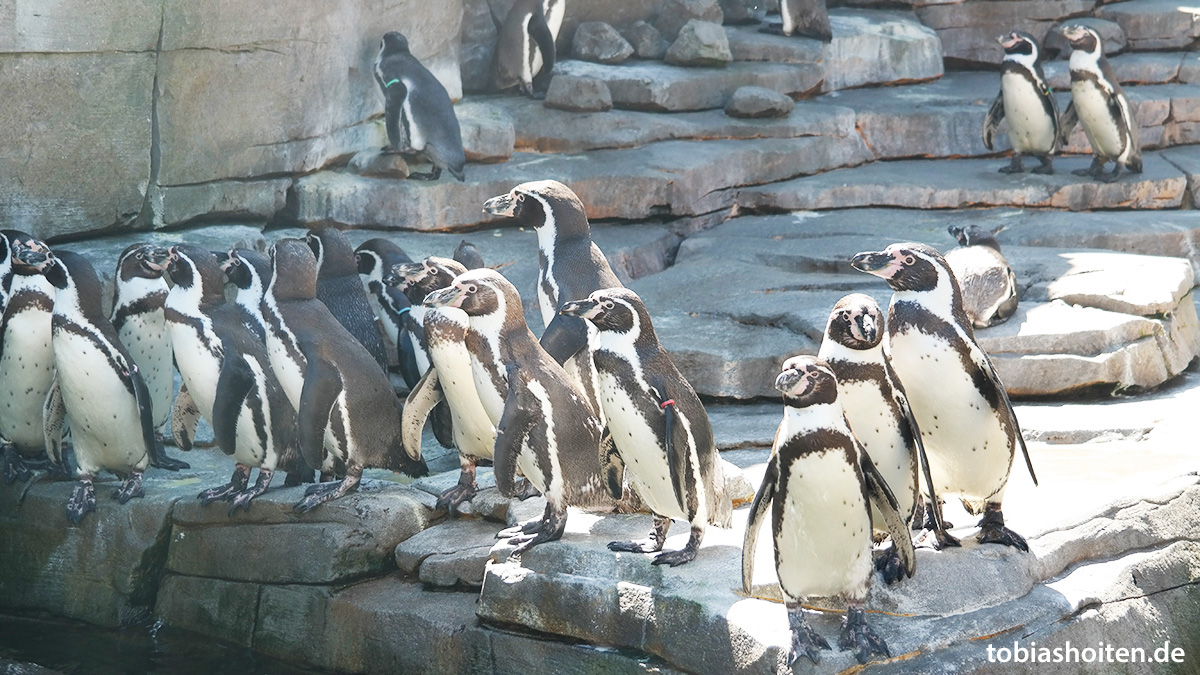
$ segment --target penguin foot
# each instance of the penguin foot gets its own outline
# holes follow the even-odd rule
[[[853,651],[857,660],[861,664],[865,664],[870,660],[872,655],[878,655],[885,658],[890,658],[890,651],[884,640],[880,637],[866,624],[864,610],[860,607],[850,607],[847,612],[839,641],[839,648]]]
[[[1049,156],[1039,158],[1041,162],[1041,165],[1031,170],[1032,173],[1042,175],[1053,175],[1054,171],[1053,167],[1052,160]]]
[[[1097,180],[1104,183],[1112,183],[1117,181],[1120,175],[1120,167],[1118,164],[1111,173],[1097,172],[1096,177]]]
[[[886,549],[877,553],[875,557],[874,566],[876,570],[880,572],[882,577],[887,584],[891,584],[903,578],[904,574],[904,567],[897,550],[893,544]]]
[[[950,534],[948,530],[951,525],[947,524],[947,528],[943,530],[931,527],[926,529],[922,529],[917,536],[913,537],[914,547],[924,548],[928,548],[939,551],[946,548],[961,547],[961,542],[955,537]]]
[[[667,565],[674,567],[685,564],[695,559],[704,533],[704,528],[693,526],[691,532],[688,543],[680,550],[661,553],[652,561],[652,565]],[[662,528],[662,533],[659,539],[665,541],[667,528],[670,523],[670,519],[663,519],[665,523]],[[660,525],[656,517],[656,529]]]
[[[53,481],[69,481],[73,477],[70,469],[64,464],[59,464],[51,462],[47,470],[47,478]]]
[[[1013,547],[1024,552],[1029,552],[1028,544],[1023,537],[1005,526],[1002,513],[998,505],[988,503],[986,512],[979,523],[980,531],[977,535],[977,542],[982,543],[989,543],[1000,544]]]
[[[73,490],[67,504],[67,514],[69,521],[73,524],[79,524],[89,511],[96,511],[96,501],[93,481],[89,478],[81,480]]]
[[[142,482],[143,475],[141,471],[134,471],[113,494],[113,498],[123,505],[133,498],[140,498],[144,497],[144,490]]]
[[[1020,155],[1014,153],[1009,165],[1002,167],[998,170],[1001,173],[1006,174],[1023,173],[1024,171],[1022,159]]]
[[[410,173],[409,178],[414,180],[423,181],[435,181],[439,179],[442,172],[441,167],[435,166],[429,173]]]
[[[607,544],[609,550],[615,552],[646,553],[656,553],[662,550],[663,543],[652,536],[644,540],[624,541],[614,541]]]
[[[248,511],[251,500],[266,492],[271,482],[274,471],[260,468],[257,478],[253,486],[238,493],[232,497],[232,502],[229,509],[228,514],[231,518],[238,510],[243,508]]]
[[[227,501],[233,499],[235,495],[246,489],[249,477],[249,466],[237,465],[229,483],[202,491],[196,497],[201,500],[203,506],[207,506],[216,501]]]
[[[5,446],[3,464],[3,475],[6,483],[10,484],[16,481],[24,482],[28,481],[32,474],[30,468],[21,455],[16,451],[15,447],[10,444]]]
[[[535,534],[542,528],[543,524],[542,519],[533,519],[516,526],[504,529],[497,533],[496,539],[510,539],[517,538],[523,535],[530,535]]]
[[[477,487],[473,481],[470,485],[460,483],[442,493],[439,496],[435,506],[438,509],[446,508],[452,513],[457,512],[457,507],[464,502],[469,501],[474,498],[477,492]]]
[[[158,451],[152,454],[150,464],[154,467],[170,471],[177,471],[190,468],[190,464],[184,461],[173,458],[167,455],[160,445]]]
[[[1084,177],[1091,177],[1094,175],[1094,171],[1090,168],[1086,169],[1076,169],[1071,172],[1074,175]]]
[[[766,23],[758,28],[758,32],[760,33],[776,35],[783,35],[783,28],[782,23],[775,23]]]
[[[322,483],[309,489],[305,498],[293,506],[294,510],[304,513],[325,502],[338,498],[355,490],[361,480],[359,476],[352,474],[347,474],[345,478],[339,482]]]
[[[526,478],[523,478],[514,494],[514,497],[521,501],[525,500],[532,497],[540,496],[541,492]]]
[[[817,665],[820,661],[820,650],[831,650],[830,646],[824,638],[807,624],[803,617],[803,611],[797,603],[793,606],[790,602],[787,607],[789,620],[792,636],[792,642],[788,657],[788,665],[792,667],[801,655],[805,656],[813,663]]]

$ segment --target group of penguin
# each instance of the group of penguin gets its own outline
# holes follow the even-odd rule
[[[1100,37],[1092,28],[1077,24],[1068,24],[1058,29],[1073,47],[1069,62],[1072,102],[1061,116],[1054,96],[1042,71],[1040,46],[1034,36],[1018,31],[997,38],[1004,50],[1000,92],[987,113],[983,127],[983,143],[990,151],[1002,120],[1007,120],[1012,152],[1011,164],[1000,169],[1003,174],[1023,172],[1023,155],[1030,155],[1039,159],[1042,164],[1031,172],[1042,174],[1053,174],[1052,156],[1064,146],[1077,123],[1081,123],[1093,151],[1093,160],[1090,168],[1073,171],[1075,175],[1088,176],[1106,182],[1116,181],[1123,169],[1141,174],[1142,166],[1137,124],[1128,99],[1105,57]],[[1104,173],[1103,166],[1110,161],[1114,162],[1112,173]]]

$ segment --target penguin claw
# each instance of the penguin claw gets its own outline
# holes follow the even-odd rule
[[[866,664],[873,654],[886,658],[891,658],[890,651],[885,641],[874,632],[865,622],[864,613],[861,608],[851,608],[847,613],[839,640],[839,648],[847,650],[851,650],[860,664]]]
[[[4,452],[3,475],[6,483],[10,484],[15,481],[26,482],[31,476],[31,472],[28,465],[15,449],[9,445]]]
[[[981,529],[977,536],[978,543],[987,543],[1000,544],[1013,547],[1023,552],[1028,552],[1029,548],[1027,542],[1022,536],[1002,525],[990,524],[985,524]]]
[[[662,542],[658,542],[651,538],[638,541],[614,541],[607,544],[607,548],[611,551],[616,552],[645,553],[656,553],[662,550]],[[659,564],[657,558],[653,564]]]
[[[496,539],[513,539],[518,538],[522,535],[530,535],[535,534],[542,529],[543,523],[541,519],[533,519],[516,526],[504,529],[497,533]],[[519,543],[513,541],[509,543]]]
[[[460,483],[442,493],[439,497],[435,505],[436,509],[446,508],[451,513],[457,512],[457,507],[464,502],[469,501],[474,498],[477,492],[476,485],[465,485]]]
[[[526,477],[521,480],[520,486],[514,494],[515,499],[522,501],[532,497],[540,496],[541,493]]]
[[[668,565],[671,567],[676,567],[687,563],[695,559],[697,552],[686,547],[683,549],[659,553],[652,562],[653,565]]]
[[[123,505],[133,498],[141,498],[145,495],[142,483],[142,474],[139,472],[133,474],[122,483],[121,487],[114,491],[113,498]]]
[[[184,461],[169,457],[164,452],[156,460],[151,461],[151,466],[170,471],[178,471],[190,468],[190,464]]]
[[[792,641],[788,659],[789,666],[793,666],[801,655],[805,656],[814,664],[820,664],[820,650],[831,650],[830,646],[826,640],[806,623],[792,626]]]
[[[212,503],[218,501],[230,501],[244,486],[239,486],[233,482],[225,485],[219,486],[205,490],[198,494],[197,498],[201,500],[202,506],[207,506]]]
[[[899,555],[894,546],[891,546],[878,554],[875,559],[875,569],[879,571],[886,584],[890,584],[894,583],[904,577],[904,567]]]
[[[69,521],[77,526],[89,512],[96,510],[96,501],[94,487],[89,480],[78,484],[73,490],[67,504],[67,513]]]

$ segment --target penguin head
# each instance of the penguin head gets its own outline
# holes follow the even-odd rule
[[[56,255],[47,248],[34,247],[22,242],[17,242],[15,250],[14,259],[32,274],[42,274],[56,289],[65,289],[70,282],[68,271]]]
[[[848,295],[839,300],[829,316],[825,334],[827,339],[851,349],[858,350],[871,349],[879,345],[883,337],[884,317],[876,301],[868,295],[856,293]]]
[[[917,243],[900,243],[890,245],[884,251],[859,253],[852,258],[851,264],[854,268],[882,278],[896,291],[931,291],[937,288],[943,272],[949,274],[949,269],[940,253],[931,247]]]
[[[830,404],[837,401],[837,378],[826,362],[813,356],[801,355],[790,358],[784,362],[782,372],[776,377],[775,386],[782,394],[787,404],[793,407],[804,407],[823,404]]]
[[[464,239],[460,243],[454,252],[452,257],[456,261],[460,263],[468,270],[481,268],[486,266],[482,255],[476,246]]]
[[[29,249],[46,253],[50,252],[49,246],[25,232],[9,229],[1,231],[7,240],[7,256],[10,256],[13,272],[25,276],[43,274],[40,270],[24,261],[19,254],[22,250]]]
[[[196,300],[201,303],[218,303],[224,300],[223,286],[224,278],[216,257],[211,251],[199,246],[188,244],[181,244],[169,248],[166,269],[175,287],[198,294]]]
[[[234,249],[219,258],[220,266],[229,282],[233,284],[241,291],[249,291],[261,297],[266,285],[266,281],[270,275],[270,260],[256,251],[248,249]]]
[[[389,240],[381,238],[374,238],[364,242],[355,251],[355,261],[358,272],[361,276],[374,281],[379,281],[390,272],[389,265],[385,263],[385,259],[392,264],[411,262],[411,258],[398,246]]]
[[[431,293],[424,298],[424,305],[428,307],[457,307],[471,316],[502,315],[507,323],[509,320],[524,322],[519,294],[511,283],[496,271],[485,268],[466,272],[458,276],[449,286]]]
[[[398,287],[412,304],[420,304],[431,292],[445,288],[458,276],[468,271],[465,266],[454,260],[431,256],[420,262],[393,265],[391,272],[383,279],[386,285]]]
[[[1016,62],[1031,67],[1040,59],[1040,47],[1036,39],[1031,35],[1022,31],[1013,31],[1005,35],[999,36],[997,40],[1004,50],[1005,54],[1004,60]]]
[[[409,53],[410,51],[407,39],[404,35],[396,31],[391,31],[384,34],[381,42],[381,51],[384,54],[401,53]]]
[[[507,194],[494,197],[486,201],[482,209],[486,213],[514,218],[524,226],[536,229],[540,238],[545,235],[569,238],[590,236],[590,229],[582,202],[572,190],[562,183],[552,180],[526,182],[515,187]]]
[[[600,330],[606,332],[640,334],[642,325],[648,325],[649,318],[641,300],[634,292],[624,288],[599,289],[584,300],[566,303],[558,310],[561,315],[580,317],[592,323]]]
[[[271,251],[272,269],[267,292],[272,294],[277,300],[307,300],[316,298],[317,274],[316,256],[304,240],[292,238],[282,238],[273,245]]]
[[[1101,40],[1099,34],[1093,29],[1081,24],[1067,24],[1059,28],[1059,32],[1068,40],[1074,50],[1092,53],[1098,53],[1101,45]]]
[[[168,249],[148,243],[138,243],[127,247],[121,254],[118,260],[117,273],[120,281],[129,281],[135,278],[156,279],[162,278],[166,272],[169,259],[169,253]]]
[[[948,231],[957,241],[960,246],[987,246],[1000,252],[1000,246],[995,236],[995,233],[977,225],[972,224],[967,226],[955,225],[949,226]]]

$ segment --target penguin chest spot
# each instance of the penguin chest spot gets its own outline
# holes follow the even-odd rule
[[[81,469],[87,472],[103,469],[123,471],[145,462],[145,449],[141,439],[140,414],[134,398],[108,360],[107,356],[90,339],[61,330],[54,338],[55,357],[58,362],[60,390],[71,424],[72,437]]]
[[[914,447],[909,447],[901,431],[902,420],[895,416],[889,400],[885,399],[877,382],[870,381],[850,381],[839,385],[839,397],[843,402],[844,411],[849,425],[870,456],[898,500],[902,517],[907,515],[912,508],[916,486],[916,466],[914,462]]]
[[[42,424],[42,406],[55,374],[55,360],[52,344],[51,313],[32,309],[11,315],[5,329],[3,354],[0,358],[0,435],[22,448],[41,448],[44,443]]]
[[[787,469],[786,493],[777,497],[775,522],[776,566],[781,586],[787,596],[798,599],[814,596],[836,596],[863,585],[871,575],[871,522],[858,477],[842,451],[814,452],[792,460]]]
[[[1015,150],[1019,152],[1047,153],[1053,148],[1055,140],[1055,130],[1054,121],[1046,111],[1041,95],[1035,83],[1020,73],[1007,73],[1002,76],[1001,84],[1005,117],[1008,123],[1010,140]]]
[[[173,347],[181,378],[186,385],[203,416],[211,423],[213,409],[221,366],[221,359],[209,349],[209,344],[214,344],[216,340],[215,335],[206,343],[192,326],[173,323],[171,333]]]
[[[654,406],[648,393],[638,389],[628,390],[617,377],[603,372],[599,376],[601,405],[605,412],[609,429],[625,465],[626,477],[654,513],[685,521],[689,519],[675,495],[663,439],[665,428],[665,416],[649,413]],[[677,467],[678,471],[691,473],[691,467]],[[693,453],[687,452],[689,459]]]
[[[174,385],[172,359],[173,351],[168,327],[162,312],[140,314],[129,317],[117,335],[138,367],[150,393],[156,421],[165,422],[170,410]]]
[[[1111,113],[1109,106],[1109,96],[1090,80],[1081,80],[1072,83],[1072,92],[1075,109],[1095,152],[1109,158],[1114,158],[1121,154],[1124,144],[1120,127]]]

